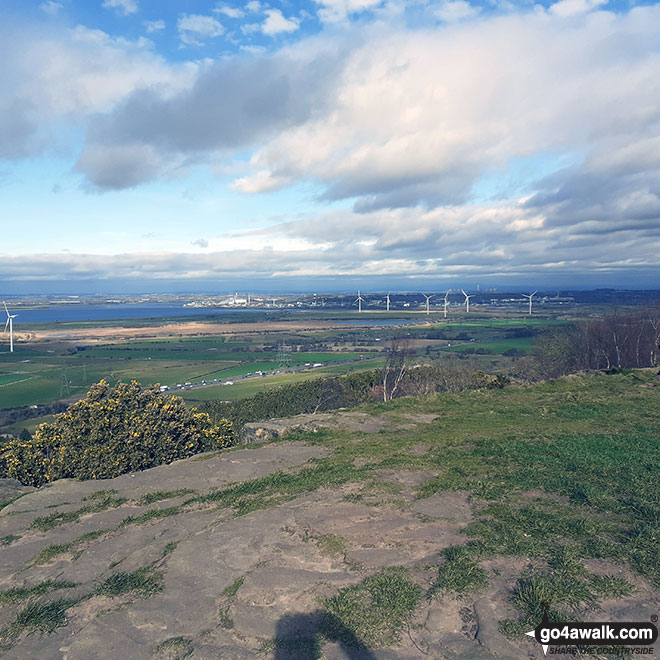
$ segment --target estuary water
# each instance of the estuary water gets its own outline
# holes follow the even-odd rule
[[[170,303],[113,303],[111,304],[65,304],[33,309],[10,309],[10,313],[18,315],[14,324],[98,321],[147,318],[188,317],[197,317],[222,316],[260,311],[252,309],[205,308],[187,307]]]

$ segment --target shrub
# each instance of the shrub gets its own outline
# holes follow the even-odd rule
[[[188,409],[181,398],[161,395],[156,388],[142,388],[138,382],[120,383],[113,387],[103,380],[91,387],[86,397],[55,417],[55,422],[40,425],[31,440],[13,439],[3,445],[0,455],[0,474],[20,481],[25,484],[38,486],[56,479],[68,477],[83,479],[111,478],[124,473],[141,470],[206,451],[223,448],[232,444],[233,436],[231,422],[221,419],[214,425],[207,414]]]
[[[358,405],[370,400],[371,389],[380,378],[380,374],[375,371],[365,371],[343,376],[324,378],[289,384],[258,393],[250,397],[231,402],[217,401],[208,401],[201,408],[208,413],[214,421],[230,419],[236,430],[242,428],[245,423],[278,417],[286,417],[306,413],[311,413]]]

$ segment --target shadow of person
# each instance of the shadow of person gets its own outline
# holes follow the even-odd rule
[[[318,610],[311,613],[303,614],[291,614],[282,616],[277,623],[275,639],[275,653],[274,660],[317,660],[321,655],[321,648],[323,640],[339,643],[342,650],[347,660],[377,660],[372,652],[335,616],[325,611]]]

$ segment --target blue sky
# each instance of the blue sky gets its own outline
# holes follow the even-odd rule
[[[579,0],[532,2],[445,0],[324,0],[272,3],[145,0],[0,1],[0,216],[0,290],[7,291],[167,290],[176,281],[182,288],[230,290],[241,284],[277,289],[346,288],[362,281],[362,288],[508,286],[658,286],[660,241],[660,9],[657,4]]]

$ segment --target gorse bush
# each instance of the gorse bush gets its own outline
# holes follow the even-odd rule
[[[97,479],[114,477],[124,473],[141,470],[206,451],[223,448],[231,445],[233,440],[232,424],[227,420],[218,420],[214,425],[207,414],[188,409],[181,398],[161,395],[155,388],[142,388],[138,382],[120,383],[113,387],[103,380],[91,387],[86,398],[69,407],[66,412],[56,416],[53,423],[42,424],[36,431],[32,439],[13,439],[3,444],[0,453],[0,474],[36,486],[61,478]]]

